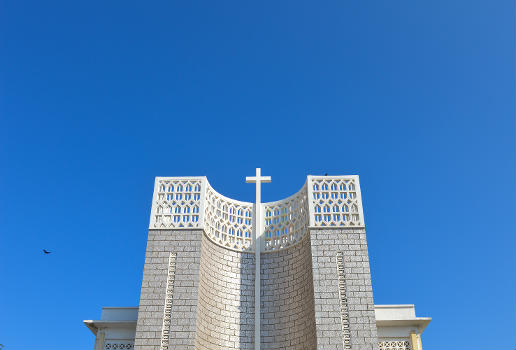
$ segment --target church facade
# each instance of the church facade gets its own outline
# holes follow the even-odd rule
[[[271,180],[261,176],[258,168],[256,176],[247,179],[256,184],[257,199],[255,203],[242,202],[225,197],[214,190],[205,177],[157,177],[155,183],[139,308],[104,308],[101,319],[84,321],[96,336],[94,349],[180,350],[277,349],[312,349],[393,350],[422,349],[420,336],[431,319],[416,317],[413,305],[374,305],[361,194],[358,176],[308,176],[304,186],[295,194],[278,202],[260,203],[260,184]]]

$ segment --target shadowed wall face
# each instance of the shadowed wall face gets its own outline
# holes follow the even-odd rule
[[[261,290],[262,294],[261,301],[261,342],[263,350],[273,349],[312,350],[317,348],[314,307],[311,250],[309,235],[308,233],[299,244],[287,249],[261,255]]]
[[[254,254],[229,250],[214,243],[203,234],[201,249],[201,260],[198,302],[196,349],[201,350],[246,349],[254,349],[254,277],[255,273]]]
[[[215,244],[203,235],[201,247],[201,257],[198,301],[196,349],[200,350],[245,349],[254,349],[254,254],[231,251]],[[261,302],[262,308],[261,323],[262,349],[273,349],[312,350],[316,348],[311,252],[309,236],[307,235],[298,245],[282,251],[262,254],[261,272],[262,276],[261,283],[262,291]]]
[[[195,326],[197,310],[197,300],[201,247],[202,230],[149,230],[142,284],[135,340],[135,350],[157,350],[165,341],[169,349],[194,350]],[[165,304],[170,304],[170,325],[164,324]],[[170,269],[170,253],[174,253],[174,270]],[[169,299],[167,302],[167,283],[169,288]],[[162,334],[164,329],[168,330],[168,333]]]
[[[378,350],[377,331],[373,299],[366,234],[363,228],[333,228],[325,228],[311,229],[310,232],[314,293],[315,312],[317,335],[318,349]]]

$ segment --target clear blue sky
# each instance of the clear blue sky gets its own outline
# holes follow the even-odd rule
[[[360,174],[376,304],[415,303],[418,315],[434,317],[423,337],[425,350],[476,349],[512,350],[516,347],[515,168],[515,1],[434,0],[430,1],[133,1],[46,1],[0,0],[0,279],[0,341],[7,350],[92,349],[94,337],[81,321],[100,318],[101,306],[134,306],[138,305],[154,176],[206,175],[217,191],[237,199],[253,201],[254,187],[243,182],[259,165],[273,180],[262,192],[265,201],[280,199],[299,190],[308,174]],[[43,247],[54,252],[44,257]]]

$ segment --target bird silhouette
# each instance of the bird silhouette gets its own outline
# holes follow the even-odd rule
[[[44,254],[49,254],[52,252],[45,250],[47,249],[43,249]]]

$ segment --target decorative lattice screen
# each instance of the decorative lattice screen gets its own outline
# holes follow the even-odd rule
[[[378,342],[379,346],[379,350],[411,350],[411,345],[409,339],[401,338],[395,338],[387,339],[383,338]]]
[[[253,235],[253,203],[239,201],[225,197],[214,190],[205,177],[157,177],[155,184],[150,225],[149,229],[203,229],[210,240],[229,249],[240,251],[251,251]],[[262,251],[267,252],[287,248],[299,242],[308,231],[309,227],[315,228],[334,227],[362,227],[364,223],[358,176],[309,176],[304,186],[295,194],[283,200],[262,204],[263,222],[263,244]]]
[[[106,340],[104,343],[104,350],[130,350],[134,349],[134,340]]]

